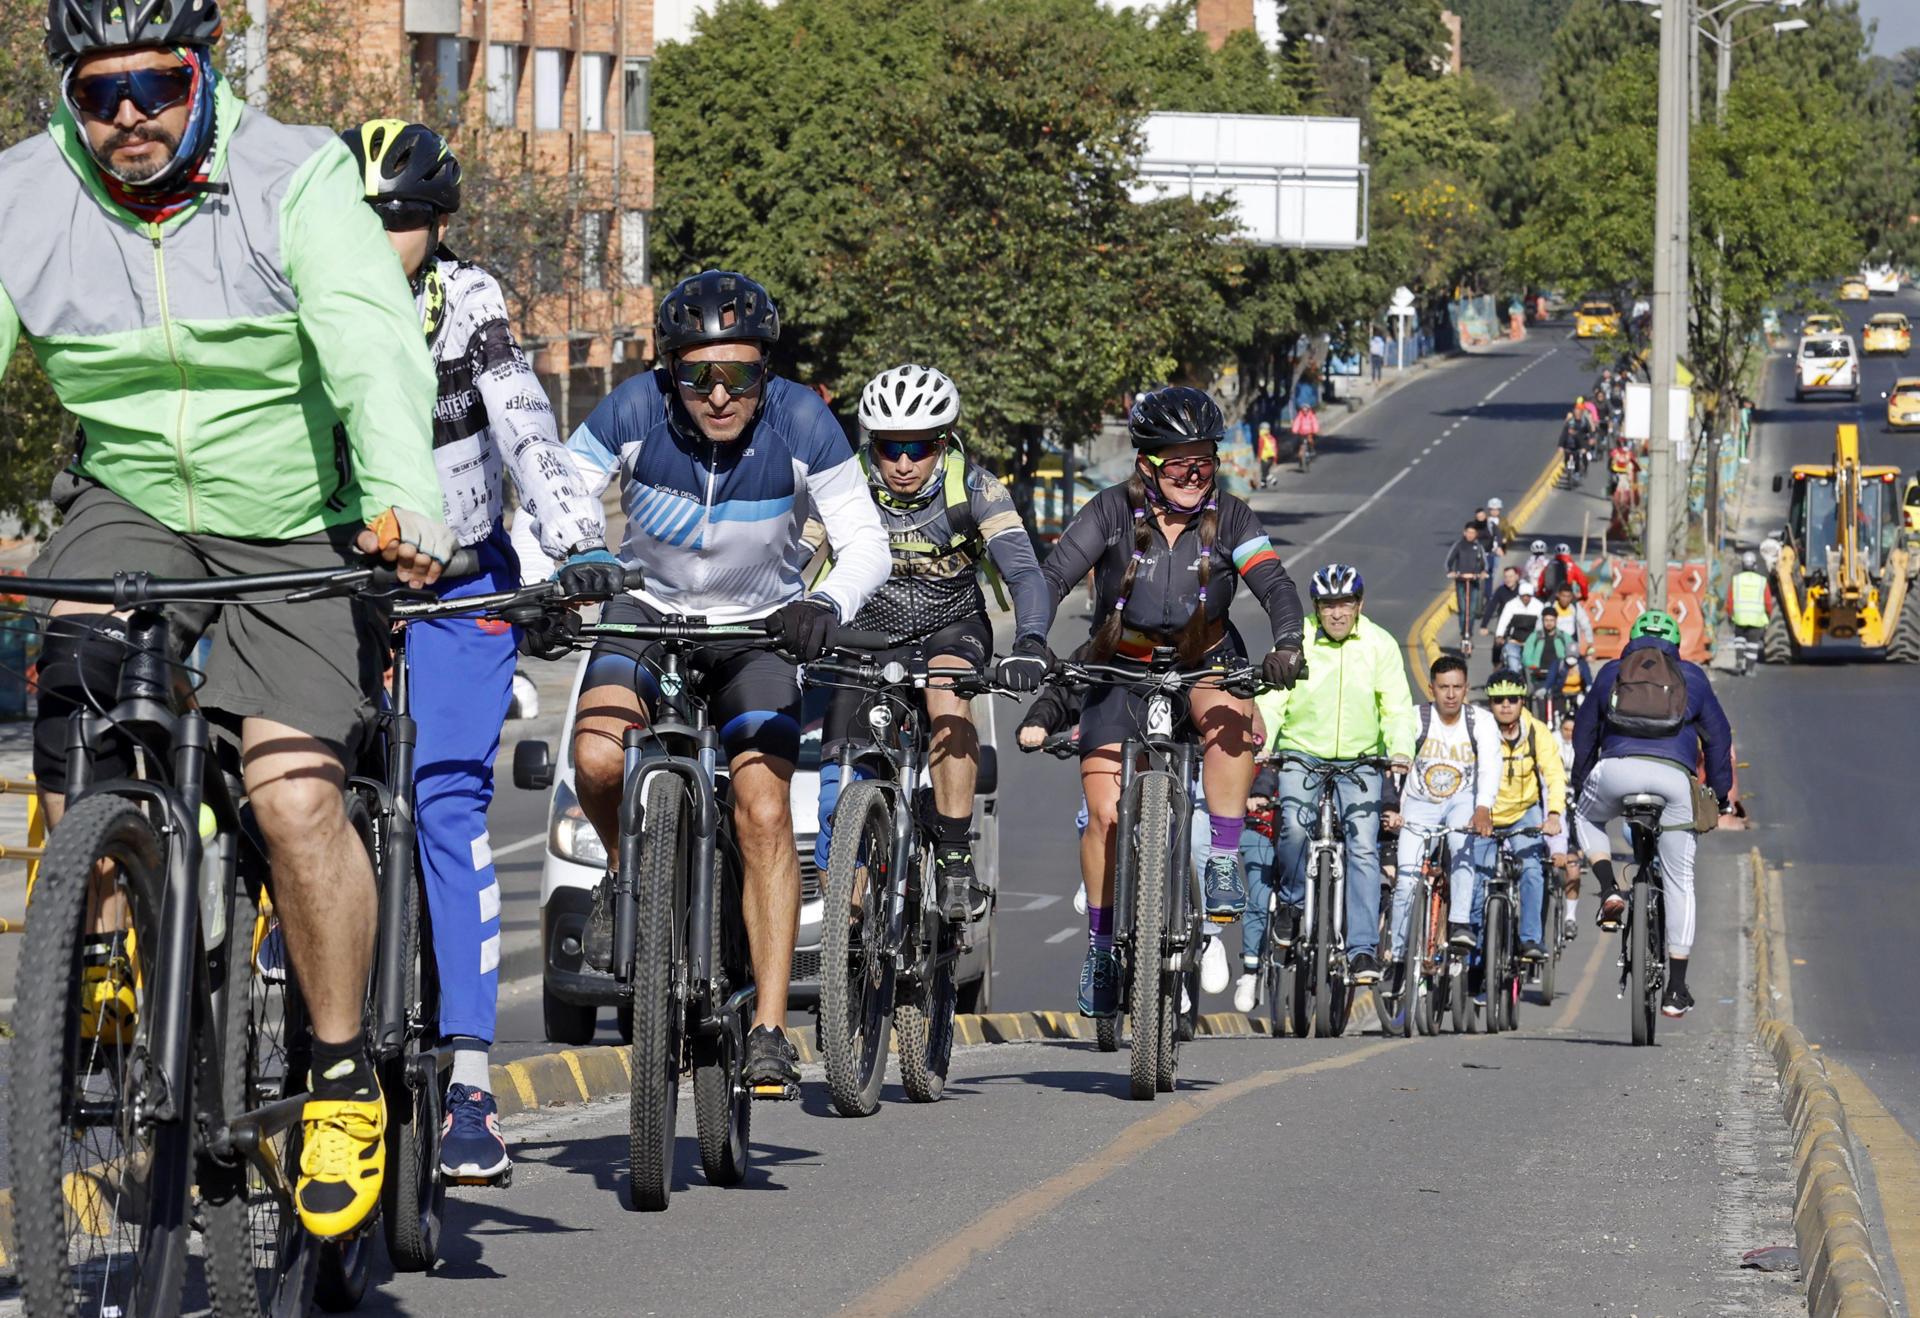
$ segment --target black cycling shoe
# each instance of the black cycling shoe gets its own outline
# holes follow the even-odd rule
[[[799,1097],[799,1076],[797,1052],[782,1031],[758,1025],[748,1034],[742,1071],[743,1082],[756,1100],[793,1100]]]
[[[1528,941],[1522,945],[1520,952],[1521,960],[1536,961],[1545,959],[1546,952],[1542,944],[1537,941]]]
[[[1456,950],[1471,951],[1477,946],[1477,941],[1473,933],[1471,925],[1466,923],[1449,923],[1449,945]]]
[[[1349,960],[1349,981],[1356,986],[1376,983],[1381,976],[1377,960],[1374,954],[1369,952],[1361,952]]]
[[[939,905],[942,916],[952,923],[965,922],[970,916],[973,903],[973,888],[976,881],[973,858],[969,849],[957,847],[941,847],[935,854],[935,868],[939,889]]]
[[[1670,1018],[1679,1018],[1691,1011],[1696,1003],[1685,985],[1670,984],[1665,991],[1661,1008],[1662,1014]]]
[[[605,973],[611,973],[613,925],[613,877],[610,872],[604,875],[594,889],[592,902],[582,934],[582,960],[585,965]]]

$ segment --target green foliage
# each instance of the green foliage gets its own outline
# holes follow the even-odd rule
[[[1448,8],[1461,17],[1465,67],[1496,89],[1506,104],[1526,108],[1537,99],[1555,31],[1568,12],[1573,0],[1449,0]]]

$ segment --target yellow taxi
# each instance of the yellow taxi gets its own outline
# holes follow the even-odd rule
[[[1892,390],[1883,395],[1887,405],[1886,422],[1889,429],[1920,429],[1920,377],[1901,377],[1896,382]]]
[[[1575,337],[1581,339],[1619,335],[1621,331],[1621,315],[1609,301],[1590,300],[1580,304],[1575,317]]]
[[[1835,314],[1825,313],[1816,313],[1807,317],[1801,328],[1800,334],[1802,338],[1841,335],[1847,332],[1842,318]]]
[[[1906,355],[1912,347],[1911,325],[1907,317],[1898,313],[1884,313],[1871,317],[1864,328],[1862,339],[1862,351],[1866,354],[1884,353]]]
[[[1837,297],[1842,301],[1868,301],[1871,295],[1869,288],[1865,280],[1861,278],[1848,278],[1840,284]]]

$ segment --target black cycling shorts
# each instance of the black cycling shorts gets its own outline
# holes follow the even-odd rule
[[[710,725],[718,730],[728,761],[753,752],[792,764],[798,761],[802,699],[795,663],[768,648],[714,641],[689,657],[688,672],[707,701]],[[626,686],[636,691],[650,712],[658,698],[659,644],[604,636],[591,651],[582,691],[604,685]],[[600,618],[606,623],[635,624],[659,621],[664,615],[636,598],[623,596],[607,603]]]
[[[883,663],[896,659],[904,662],[918,652],[930,660],[942,657],[956,658],[975,668],[985,669],[993,649],[991,629],[984,617],[969,617],[944,627],[915,643],[877,654],[876,662]],[[835,688],[824,720],[822,747],[823,760],[833,759],[840,744],[864,728],[867,712],[874,699],[871,693],[850,688]]]
[[[1103,747],[1114,746],[1145,734],[1146,700],[1129,687],[1108,685],[1092,688],[1087,692],[1080,716],[1080,753],[1083,760]],[[1203,659],[1203,664],[1233,664],[1246,660],[1245,646],[1236,628],[1229,624],[1223,637]],[[1124,661],[1114,661],[1116,666],[1133,667]]]

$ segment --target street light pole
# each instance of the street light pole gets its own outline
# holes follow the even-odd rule
[[[1646,530],[1648,607],[1664,608],[1671,522],[1673,433],[1671,398],[1685,315],[1685,284],[1683,237],[1687,223],[1687,162],[1685,129],[1689,113],[1689,53],[1694,25],[1690,0],[1669,0],[1660,13],[1657,160],[1650,371],[1652,415],[1650,433]]]

